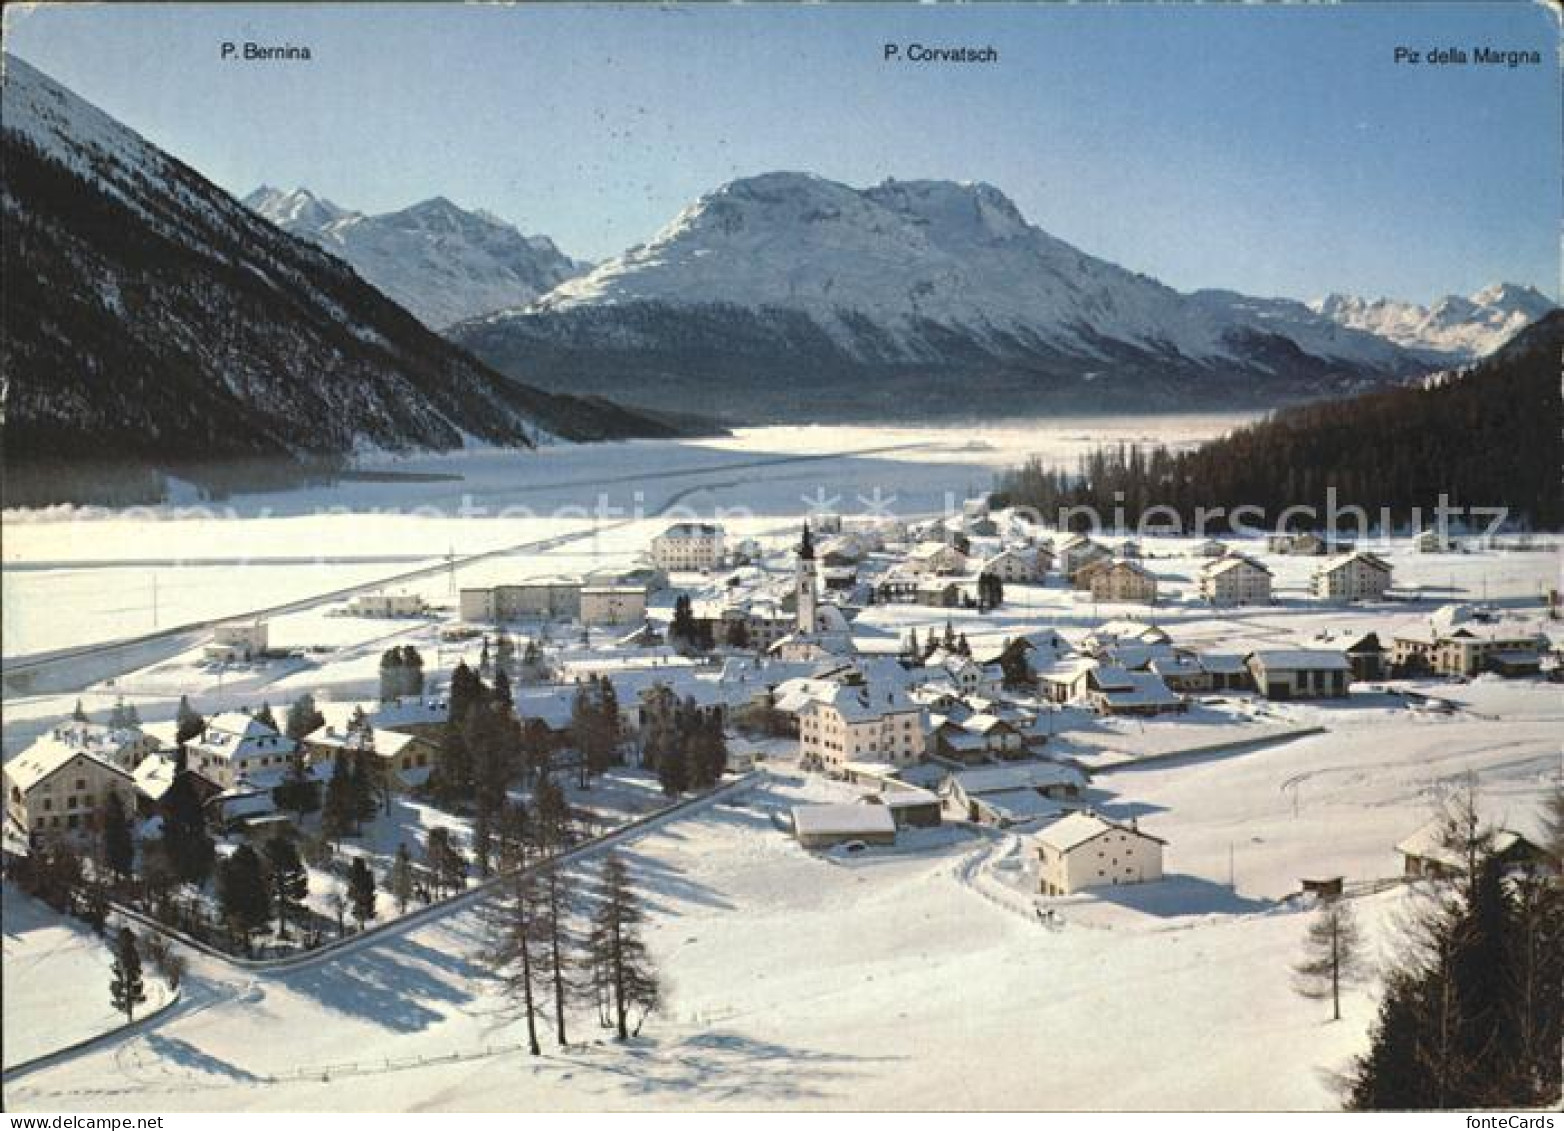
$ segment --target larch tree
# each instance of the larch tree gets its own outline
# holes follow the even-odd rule
[[[1332,1001],[1332,1020],[1341,1019],[1341,992],[1344,985],[1352,984],[1363,976],[1361,936],[1348,904],[1342,897],[1332,897],[1322,902],[1305,935],[1306,958],[1295,967],[1297,993],[1311,999]]]
[[[537,1026],[540,1004],[550,992],[547,961],[548,935],[544,918],[539,912],[542,903],[539,880],[535,873],[518,873],[509,886],[506,897],[488,906],[484,916],[489,936],[484,958],[502,980],[506,994],[516,1011],[525,1022],[530,1055],[538,1056],[541,1052]]]
[[[658,979],[640,932],[643,914],[639,901],[631,887],[627,867],[618,853],[610,853],[603,864],[601,897],[592,921],[587,948],[594,971],[594,981],[606,996],[618,1040],[625,1040],[638,1033],[646,1017],[657,1008],[659,997]],[[632,1014],[636,1017],[633,1029],[629,1026]]]

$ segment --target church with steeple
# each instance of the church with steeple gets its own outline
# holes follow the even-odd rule
[[[803,525],[801,541],[798,546],[795,578],[796,618],[796,633],[814,634],[819,628],[818,602],[816,580],[816,566],[812,533],[806,519]]]

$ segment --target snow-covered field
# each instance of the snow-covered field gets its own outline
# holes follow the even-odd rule
[[[1502,724],[1462,716],[1417,727],[1376,715],[1330,722],[1332,733],[1229,757],[1103,774],[1093,785],[1105,810],[1139,814],[1142,826],[1169,840],[1165,883],[1052,901],[1061,926],[1040,925],[1024,841],[954,828],[906,835],[898,846],[853,857],[807,854],[778,825],[792,803],[846,795],[847,787],[779,772],[747,793],[642,836],[625,853],[650,908],[650,943],[670,988],[669,1007],[629,1049],[604,1041],[592,1018],[575,1017],[576,1046],[533,1060],[519,1052],[484,1053],[519,1039],[476,956],[483,932],[471,911],[391,936],[339,960],[284,974],[241,974],[204,958],[193,965],[203,1008],[178,1010],[143,1034],[9,1083],[5,1099],[12,1109],[180,1110],[713,1108],[958,1109],[1318,1109],[1335,1105],[1330,1079],[1361,1046],[1374,1007],[1370,990],[1353,989],[1340,1024],[1289,988],[1308,913],[1286,896],[1303,876],[1340,873],[1357,882],[1396,875],[1394,845],[1464,773],[1476,772],[1491,813],[1524,823],[1560,766],[1557,736],[1564,709],[1555,687],[1474,682],[1466,688],[1480,708],[1503,699],[1513,718]],[[1386,959],[1406,889],[1353,899],[1377,959]]]
[[[3,1063],[8,1068],[119,1027],[126,1019],[110,1005],[111,935],[99,938],[79,921],[61,917],[43,904],[5,884],[4,889]],[[150,968],[144,971],[145,1003],[137,1008],[137,1017],[161,1007],[171,996],[166,984]]]

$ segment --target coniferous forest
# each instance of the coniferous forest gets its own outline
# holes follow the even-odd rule
[[[1152,506],[1172,508],[1188,531],[1197,508],[1261,507],[1266,518],[1246,520],[1250,526],[1272,525],[1287,506],[1306,505],[1325,513],[1331,487],[1338,507],[1360,506],[1375,520],[1387,508],[1396,524],[1412,522],[1415,508],[1427,524],[1443,493],[1451,507],[1507,507],[1513,523],[1550,530],[1563,526],[1560,360],[1564,344],[1564,311],[1553,312],[1469,369],[1423,383],[1287,408],[1197,448],[1177,453],[1166,446],[1099,448],[1083,458],[1075,471],[1052,469],[1035,459],[1002,475],[996,486],[996,503],[1032,507],[1048,520],[1071,507],[1091,507],[1107,520],[1122,506],[1126,525],[1170,521],[1167,511],[1146,515]],[[1208,524],[1208,533],[1225,528],[1219,522]]]

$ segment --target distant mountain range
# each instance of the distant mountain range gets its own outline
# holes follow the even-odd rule
[[[1477,331],[1444,340],[1451,352],[1400,342],[1342,316],[1340,303],[1319,309],[1292,300],[1254,298],[1226,291],[1177,292],[1153,279],[1097,259],[1031,225],[1005,195],[991,185],[895,180],[862,190],[806,174],[781,172],[737,180],[695,201],[653,239],[562,283],[525,309],[498,312],[454,325],[448,335],[498,367],[550,387],[586,390],[653,407],[692,399],[737,419],[806,419],[1210,407],[1265,406],[1346,393],[1402,380],[1445,361],[1466,359],[1487,340]],[[1495,336],[1490,307],[1475,313]]]
[[[5,56],[3,88],[4,228],[4,457],[10,503],[156,491],[129,467],[198,475],[213,466],[272,462],[283,466],[337,462],[364,449],[451,449],[471,443],[528,446],[545,437],[575,439],[672,434],[673,425],[599,401],[544,392],[501,376],[428,329],[330,255],[267,222],[184,165],[19,59]]]
[[[1555,309],[1555,303],[1533,288],[1502,283],[1485,288],[1468,297],[1449,295],[1429,307],[1382,298],[1373,300],[1334,294],[1310,304],[1311,308],[1344,326],[1371,332],[1435,363],[1471,361],[1492,352],[1527,327]]]
[[[373,216],[349,211],[300,187],[288,193],[265,185],[244,198],[243,203],[288,232],[312,241],[346,261],[364,278],[431,327],[438,330],[461,320],[503,309],[525,307],[561,283],[585,271],[588,267],[564,255],[547,236],[528,236],[487,213],[464,210],[440,196],[398,211]]]

